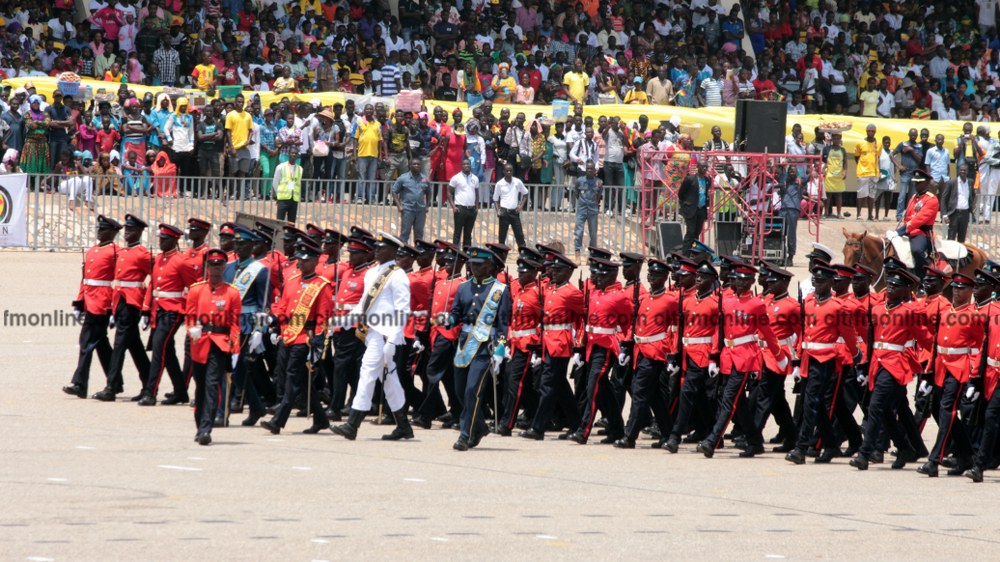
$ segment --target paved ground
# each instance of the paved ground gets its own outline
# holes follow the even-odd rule
[[[351,444],[329,433],[313,436],[297,434],[308,422],[293,418],[284,434],[273,436],[258,427],[217,429],[210,448],[193,444],[192,410],[185,406],[141,408],[127,402],[108,404],[66,397],[60,391],[75,367],[77,327],[14,327],[3,323],[0,354],[4,359],[0,412],[5,435],[0,456],[0,551],[4,560],[187,560],[212,556],[227,559],[335,560],[357,555],[427,559],[523,559],[540,556],[549,559],[846,559],[982,559],[1000,543],[995,506],[1000,494],[995,473],[977,487],[962,478],[929,479],[879,466],[860,474],[839,458],[831,465],[790,466],[775,453],[744,461],[727,448],[708,461],[688,447],[675,456],[648,448],[648,440],[633,452],[594,444],[582,446],[549,440],[540,443],[489,436],[477,450],[462,454],[450,449],[457,433],[439,429],[419,432],[416,441],[386,444],[377,439],[386,429],[365,423],[360,440]],[[79,275],[79,254],[8,252],[0,255],[6,274],[0,282],[6,312],[68,312]],[[137,391],[135,372],[126,368],[126,395]],[[97,366],[95,389],[103,382]]]

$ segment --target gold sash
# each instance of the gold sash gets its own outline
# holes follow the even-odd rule
[[[318,295],[324,286],[328,283],[320,277],[321,283],[310,283],[304,290],[288,323],[282,333],[282,339],[286,344],[296,339],[306,325],[310,311]]]

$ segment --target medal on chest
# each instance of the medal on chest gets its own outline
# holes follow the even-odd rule
[[[226,299],[218,299],[214,301],[214,302],[216,310],[220,312],[225,310],[226,303]]]

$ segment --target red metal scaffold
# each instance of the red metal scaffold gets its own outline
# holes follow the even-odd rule
[[[684,151],[671,147],[665,150],[646,150],[639,153],[641,179],[637,190],[636,217],[641,229],[643,242],[647,248],[656,248],[658,243],[656,231],[659,222],[679,221],[678,191],[685,175],[697,173],[697,163],[702,160],[708,164],[708,175],[712,186],[706,221],[700,239],[710,246],[716,247],[717,223],[730,223],[739,229],[737,251],[718,250],[728,254],[737,254],[746,259],[784,259],[784,249],[776,250],[773,243],[767,249],[764,242],[780,233],[781,221],[777,211],[780,206],[779,184],[786,180],[789,168],[793,166],[801,182],[803,197],[800,219],[808,222],[808,233],[818,241],[823,194],[823,162],[819,155]],[[662,256],[674,248],[665,248],[658,251]]]

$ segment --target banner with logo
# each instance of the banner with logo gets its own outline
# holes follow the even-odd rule
[[[22,247],[27,245],[27,218],[28,176],[24,174],[11,174],[7,175],[0,175],[0,247]]]

